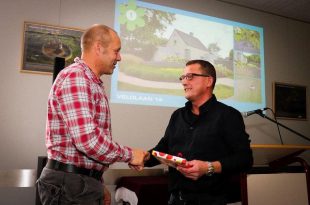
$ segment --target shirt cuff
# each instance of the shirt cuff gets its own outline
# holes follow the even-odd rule
[[[121,161],[123,161],[127,163],[129,163],[132,159],[133,155],[132,153],[132,149],[130,147],[124,146],[124,151],[122,156]]]

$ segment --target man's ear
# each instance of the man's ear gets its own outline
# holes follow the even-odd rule
[[[212,87],[214,80],[214,78],[212,77],[208,77],[208,81],[207,85],[208,87]]]
[[[101,45],[99,41],[97,41],[96,43],[95,41],[94,47],[96,55],[98,55],[102,53],[104,53],[105,48]]]

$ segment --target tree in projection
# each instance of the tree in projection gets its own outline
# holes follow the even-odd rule
[[[167,12],[140,7],[137,6],[135,0],[131,0],[126,4],[121,4],[119,8],[120,12],[119,21],[121,26],[120,27],[121,38],[123,46],[123,53],[130,53],[142,58],[145,60],[149,60],[153,55],[156,49],[156,46],[164,43],[167,39],[160,38],[158,34],[162,33],[166,29],[167,25],[171,25],[175,19],[175,15]]]

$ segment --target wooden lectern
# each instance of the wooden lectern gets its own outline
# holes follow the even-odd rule
[[[310,150],[310,146],[302,145],[282,145],[260,144],[252,144],[251,147],[253,152],[254,162],[254,167],[268,166],[275,169],[282,167],[288,166],[288,165],[296,162],[301,164],[306,175],[307,191],[308,197],[308,201],[309,205],[310,205],[310,201],[309,197],[310,193],[310,186],[309,182],[310,178],[309,170],[309,166],[305,160],[298,156],[305,151]],[[243,205],[248,205],[247,184],[247,174],[242,172],[241,177],[241,197]]]

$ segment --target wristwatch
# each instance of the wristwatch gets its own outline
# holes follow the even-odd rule
[[[212,176],[214,174],[215,170],[213,164],[211,162],[207,161],[208,169],[206,175],[208,176]]]

